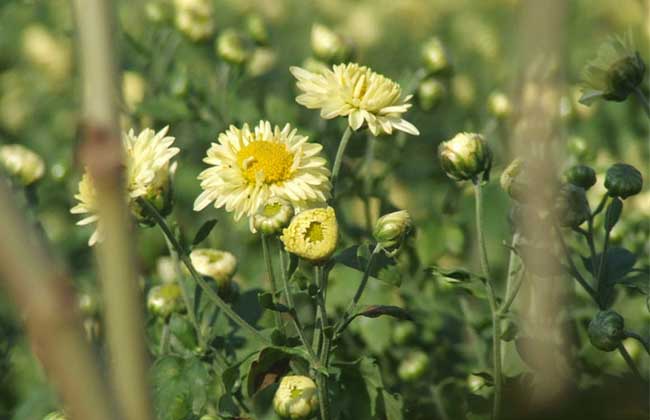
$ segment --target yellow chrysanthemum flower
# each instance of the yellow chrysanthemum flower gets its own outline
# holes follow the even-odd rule
[[[123,135],[123,146],[125,150],[126,182],[126,189],[129,205],[135,216],[139,219],[143,218],[141,211],[135,200],[140,197],[150,199],[162,214],[166,214],[170,209],[171,200],[170,191],[170,175],[175,171],[175,163],[170,165],[170,160],[181,150],[175,147],[171,147],[175,139],[167,134],[169,128],[168,126],[156,133],[150,129],[145,129],[136,136],[133,129]],[[96,192],[90,174],[86,171],[79,184],[79,193],[74,197],[80,202],[69,211],[74,214],[90,214],[76,224],[85,225],[98,221]],[[101,222],[89,240],[91,246],[101,240],[102,234]]]
[[[288,227],[284,229],[281,239],[287,251],[305,259],[317,263],[327,260],[335,251],[338,241],[338,226],[334,209],[330,207],[305,210],[294,217]]]
[[[325,203],[330,196],[331,185],[329,180],[330,172],[326,165],[327,161],[321,156],[322,145],[308,142],[308,137],[300,135],[288,124],[281,129],[276,125],[273,129],[269,122],[262,121],[251,131],[246,123],[241,129],[233,126],[219,135],[218,142],[211,145],[204,162],[212,166],[201,173],[198,178],[201,182],[202,192],[195,201],[193,210],[200,211],[214,201],[215,208],[225,207],[226,211],[234,213],[235,221],[244,216],[253,216],[261,206],[274,197],[285,200],[295,207],[309,207]]]
[[[351,129],[358,130],[365,122],[374,136],[384,133],[391,134],[396,129],[412,135],[420,135],[415,126],[402,118],[402,114],[406,112],[411,106],[409,101],[413,95],[402,97],[401,87],[393,81],[373,71],[369,68],[354,63],[336,65],[322,73],[314,73],[299,67],[291,67],[290,71],[297,80],[297,87],[304,92],[295,99],[298,103],[310,109],[321,109],[321,118],[330,119],[340,116],[347,116]]]

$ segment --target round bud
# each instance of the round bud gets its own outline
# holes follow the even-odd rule
[[[520,201],[524,195],[524,192],[526,188],[526,183],[524,179],[525,162],[520,158],[515,158],[502,173],[500,179],[500,186],[509,196],[515,200]]]
[[[257,14],[251,14],[246,18],[245,23],[245,27],[248,34],[257,44],[263,45],[267,44],[269,36],[267,28],[265,23],[261,16]]]
[[[382,216],[376,221],[373,233],[373,236],[378,243],[384,248],[388,248],[401,245],[401,243],[406,235],[412,227],[412,221],[409,213],[405,209],[387,214]]]
[[[246,64],[246,71],[250,76],[255,77],[262,76],[270,71],[274,66],[277,59],[277,55],[273,49],[266,47],[259,47],[254,49],[249,59]]]
[[[45,165],[42,159],[35,153],[29,149],[19,144],[12,144],[0,146],[0,167],[9,175],[16,179],[24,186],[28,186],[41,179],[45,170]]]
[[[164,318],[169,317],[172,313],[182,311],[183,305],[182,296],[180,286],[176,283],[165,283],[151,288],[147,297],[147,307],[152,314]]]
[[[560,224],[565,227],[577,227],[588,219],[590,215],[590,207],[583,188],[570,184],[565,184],[560,189],[556,198],[555,209],[556,215]]]
[[[488,178],[492,163],[492,153],[488,144],[480,134],[463,132],[458,134],[453,138],[440,144],[438,151],[442,168],[450,178],[460,181],[470,180],[477,181],[481,176],[484,180]]]
[[[312,26],[310,42],[312,50],[317,58],[327,62],[339,62],[344,60],[349,54],[349,49],[343,37],[326,26],[317,23]]]
[[[237,269],[237,260],[234,255],[229,252],[205,248],[197,248],[190,253],[190,257],[192,264],[198,273],[211,278],[215,280],[220,291],[227,291],[230,287],[231,280]]]
[[[569,183],[582,188],[586,191],[590,189],[596,182],[596,174],[593,168],[586,165],[575,165],[566,170],[564,173],[565,180]]]
[[[407,343],[415,336],[416,332],[416,328],[413,322],[406,321],[402,321],[397,324],[393,330],[392,338],[395,343],[399,345],[403,345]]]
[[[467,378],[467,385],[471,393],[476,393],[486,386],[487,383],[485,378],[482,376],[474,374],[470,374]]]
[[[276,198],[272,198],[264,205],[263,205],[253,217],[253,225],[256,230],[266,235],[273,235],[279,232],[289,224],[294,215],[294,208],[286,201]]]
[[[504,93],[496,91],[492,93],[488,98],[488,110],[493,117],[500,119],[504,119],[509,117],[512,111],[511,103],[508,97]]]
[[[214,17],[214,3],[210,0],[174,0],[175,12],[175,24],[178,29],[193,41],[205,40],[213,34],[215,28]]]
[[[428,369],[430,364],[430,360],[427,354],[421,351],[416,351],[409,354],[400,364],[398,368],[398,375],[402,380],[410,382],[418,380],[425,374]]]
[[[292,419],[308,419],[315,413],[319,405],[317,388],[315,383],[311,378],[304,376],[284,376],[281,380],[273,399],[273,406],[276,414],[283,418]]]
[[[624,320],[622,316],[613,310],[606,310],[604,311],[599,311],[589,324],[588,329],[589,338],[593,346],[600,350],[608,352],[616,350],[621,341],[625,338],[624,327]]]
[[[282,234],[281,239],[287,251],[313,263],[319,264],[329,259],[334,252],[338,243],[338,225],[334,208],[328,207],[326,208],[318,208],[306,210],[296,215],[291,221],[288,227],[284,229]]]
[[[446,93],[445,85],[440,81],[434,78],[429,78],[422,81],[418,86],[417,95],[421,108],[426,111],[433,109],[444,97]]]
[[[242,64],[249,58],[250,52],[245,39],[240,33],[232,29],[225,29],[219,36],[216,41],[215,47],[218,55],[223,60],[232,64]]]
[[[610,196],[625,199],[630,196],[637,194],[641,191],[643,184],[642,174],[633,166],[623,163],[616,163],[609,168],[606,173],[605,186]]]
[[[450,64],[448,54],[439,38],[433,37],[423,44],[422,51],[422,59],[425,66],[431,73],[439,73],[449,69]]]

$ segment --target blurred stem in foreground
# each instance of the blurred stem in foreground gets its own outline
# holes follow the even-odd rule
[[[95,359],[88,344],[85,340],[80,320],[74,310],[76,306],[70,303],[74,296],[62,272],[57,268],[39,242],[40,237],[31,229],[14,206],[15,201],[5,186],[5,179],[0,177],[0,237],[12,239],[0,242],[0,278],[24,322],[34,350],[45,371],[62,398],[71,420],[102,420],[121,419],[114,409],[110,392],[98,368],[99,364]]]
[[[130,230],[132,224],[126,204],[123,177],[123,154],[118,115],[118,88],[112,35],[115,31],[112,2],[104,0],[74,0],[78,33],[80,66],[82,78],[84,143],[81,152],[82,159],[93,179],[97,200],[98,213],[104,235],[103,241],[97,248],[100,277],[102,281],[113,384],[123,416],[128,420],[149,420],[153,418],[148,379],[148,364],[144,341],[145,337],[141,298],[135,266],[135,251],[131,242],[132,234]]]
[[[178,241],[162,216],[150,202],[142,198],[138,198],[137,202],[152,216],[163,233],[173,246],[181,261],[186,267],[194,279],[204,292],[224,313],[229,318],[243,330],[249,333],[250,336],[263,344],[271,346],[272,342],[246,321],[242,318],[208,285],[200,274],[196,270],[192,264],[188,254],[181,244]]]
[[[482,187],[480,181],[474,181],[475,194],[476,224],[481,266],[482,272],[486,282],[487,296],[492,317],[492,326],[493,368],[494,386],[495,390],[493,404],[492,419],[496,420],[500,418],[502,387],[501,362],[501,350],[500,341],[501,333],[499,312],[496,295],[490,274],[483,229],[483,200]]]

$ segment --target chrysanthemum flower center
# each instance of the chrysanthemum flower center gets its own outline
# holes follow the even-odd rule
[[[269,184],[280,182],[289,179],[293,162],[293,155],[287,148],[285,144],[271,141],[256,140],[243,147],[238,153],[237,157],[238,163],[242,171],[244,178],[251,183],[255,183],[259,178],[263,182]]]
[[[281,209],[282,205],[278,203],[274,203],[276,204],[268,204],[264,206],[262,211],[262,215],[266,217],[273,217],[277,215]]]
[[[304,237],[311,242],[319,242],[324,239],[323,228],[322,223],[318,222],[311,222],[305,232]]]

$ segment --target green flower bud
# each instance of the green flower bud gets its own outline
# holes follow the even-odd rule
[[[412,220],[407,210],[401,210],[384,215],[377,220],[374,228],[373,235],[376,241],[384,248],[388,248],[401,245],[401,243],[405,236],[410,230],[412,226]]]
[[[515,158],[502,173],[500,179],[500,187],[512,198],[519,201],[524,197],[524,193],[527,184],[524,179],[525,163],[521,158]]]
[[[430,361],[428,355],[421,351],[415,351],[407,356],[400,364],[398,368],[398,375],[402,380],[410,382],[418,380],[425,374],[429,367]]]
[[[565,227],[577,227],[588,219],[590,215],[590,207],[583,188],[570,184],[565,184],[560,190],[556,198],[555,211],[560,224]]]
[[[219,291],[227,291],[230,287],[231,280],[237,269],[237,260],[234,255],[228,252],[204,248],[198,248],[191,251],[190,258],[192,263],[198,273],[211,278],[215,280],[218,286]]]
[[[442,168],[450,178],[460,181],[471,180],[475,182],[481,177],[487,181],[492,163],[492,153],[488,144],[480,134],[463,132],[458,134],[453,138],[440,144],[438,151]]]
[[[245,23],[245,27],[248,34],[257,44],[264,45],[268,43],[268,39],[269,37],[267,27],[263,19],[260,15],[256,14],[251,14],[246,18]]]
[[[147,298],[147,307],[152,314],[164,318],[169,317],[172,313],[181,311],[183,307],[182,295],[181,292],[180,285],[176,283],[167,283],[153,287],[149,292]]]
[[[225,29],[219,36],[216,41],[215,47],[216,49],[217,55],[225,61],[234,64],[242,64],[250,57],[250,50],[245,38],[240,33],[233,29]]]
[[[274,66],[277,60],[277,56],[273,49],[265,47],[260,47],[254,49],[249,59],[246,64],[246,72],[253,77],[259,77],[269,72]]]
[[[281,232],[283,228],[287,227],[294,215],[294,208],[287,202],[283,200],[275,198],[271,198],[268,203],[261,207],[259,211],[253,216],[253,225],[255,229],[266,235],[273,235]]]
[[[213,34],[215,28],[214,17],[214,3],[210,0],[174,0],[175,12],[175,24],[178,29],[193,41],[205,40]]]
[[[415,336],[416,332],[416,328],[414,322],[404,321],[398,323],[393,330],[392,336],[394,343],[399,345],[403,345],[407,343]]]
[[[11,144],[9,145],[0,146],[0,165],[6,173],[19,181],[24,186],[28,186],[41,179],[45,170],[45,165],[41,157],[29,149],[19,144]]]
[[[319,405],[317,388],[315,383],[311,378],[304,376],[284,376],[281,380],[273,400],[273,404],[276,414],[283,418],[292,419],[308,419],[315,413]]]
[[[339,62],[345,60],[349,54],[349,47],[343,37],[326,26],[319,24],[314,24],[311,31],[311,48],[317,58],[327,62]]]
[[[622,316],[613,310],[607,310],[603,311],[599,311],[589,324],[588,329],[589,338],[593,346],[603,351],[609,352],[614,351],[625,337],[624,328],[624,320]]]
[[[48,414],[42,419],[45,420],[66,420],[67,418],[63,412],[61,411],[56,411]]]
[[[439,38],[433,37],[423,44],[421,55],[422,53],[422,59],[425,66],[431,73],[440,73],[449,69],[450,65],[449,58],[446,50]]]
[[[566,170],[564,174],[565,180],[569,183],[582,188],[586,191],[590,189],[596,182],[596,174],[593,168],[586,165],[575,165]]]
[[[492,93],[488,98],[488,110],[490,114],[496,118],[500,119],[504,119],[509,117],[512,111],[511,103],[508,97],[504,93],[496,91]]]
[[[616,163],[609,168],[606,173],[605,186],[610,196],[625,199],[630,196],[637,194],[641,191],[643,184],[642,174],[633,166],[623,163]]]
[[[476,393],[478,392],[487,385],[487,381],[483,376],[474,374],[469,374],[466,381],[469,389],[471,393]]]
[[[422,81],[418,86],[417,95],[421,108],[426,111],[433,109],[444,97],[446,94],[446,89],[444,84],[440,81],[434,78],[429,78]]]

